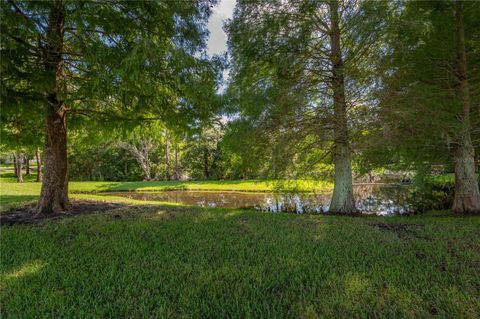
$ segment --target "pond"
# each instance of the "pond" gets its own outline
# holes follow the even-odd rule
[[[160,201],[205,207],[209,207],[254,209],[273,212],[318,213],[328,212],[332,193],[313,194],[313,193],[288,194],[221,191],[181,191],[145,192],[122,192],[108,193],[108,195],[118,196],[147,201]],[[413,204],[414,196],[408,186],[379,184],[358,184],[354,186],[354,191],[357,209],[364,214],[386,215],[414,213],[416,209]]]

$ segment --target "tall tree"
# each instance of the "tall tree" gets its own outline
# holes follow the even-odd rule
[[[346,0],[292,1],[260,1],[239,1],[234,14],[234,18],[228,26],[233,68],[233,78],[230,89],[242,117],[263,128],[274,139],[272,150],[272,165],[274,169],[285,167],[280,161],[298,158],[298,154],[283,156],[274,155],[281,149],[308,151],[314,148],[322,150],[318,160],[331,157],[335,165],[335,186],[330,208],[333,213],[356,213],[353,193],[351,160],[352,148],[351,141],[355,123],[354,118],[357,107],[365,103],[365,92],[369,85],[365,70],[369,68],[365,63],[372,49],[378,46],[378,34],[380,30],[383,2]]]
[[[455,195],[452,210],[457,213],[475,213],[480,214],[480,191],[475,166],[475,152],[471,138],[471,125],[470,114],[471,104],[470,91],[467,70],[467,63],[465,43],[464,14],[464,2],[460,0],[456,0],[454,8],[456,49],[456,70],[455,72],[458,90],[457,96],[461,107],[459,114],[461,125],[459,131],[459,141],[455,146],[454,150],[455,184]]]
[[[459,213],[480,213],[480,194],[475,165],[475,148],[479,146],[478,140],[480,124],[480,109],[470,107],[480,102],[480,60],[479,56],[480,48],[478,40],[480,33],[480,2],[446,1],[414,2],[404,1],[388,20],[388,35],[379,65],[381,83],[379,111],[378,119],[383,129],[379,131],[389,144],[386,154],[398,153],[402,161],[421,167],[433,164],[451,165],[453,162],[455,177],[455,191],[453,211]]]
[[[47,2],[33,1],[16,2],[12,0],[1,2],[2,96],[2,108],[14,109],[19,106],[28,106],[30,114],[44,114],[45,142],[43,155],[45,172],[41,192],[36,211],[43,214],[57,213],[68,209],[67,117],[76,125],[78,117],[89,117],[98,123],[114,120],[127,120],[131,123],[137,123],[142,120],[157,118],[173,125],[179,125],[191,119],[206,116],[211,110],[210,98],[215,94],[216,82],[216,68],[204,53],[207,31],[205,26],[215,0],[193,1],[115,1],[101,2],[52,0]]]
[[[348,136],[347,107],[345,93],[345,82],[344,65],[342,53],[339,6],[337,0],[332,0],[328,3],[330,24],[326,29],[329,30],[330,40],[331,86],[333,93],[334,127],[334,159],[335,165],[334,190],[330,207],[330,210],[334,212],[346,213],[355,211],[355,203],[353,193],[352,171],[351,164],[351,153]]]

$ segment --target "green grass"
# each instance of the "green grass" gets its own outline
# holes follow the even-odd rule
[[[247,210],[213,209],[168,205],[158,202],[148,203],[116,197],[82,193],[71,195],[72,199],[118,201],[140,205],[128,206],[106,212],[44,221],[38,224],[3,227],[0,232],[0,318],[185,318],[283,318],[345,318],[349,317],[364,318],[476,318],[480,317],[480,277],[478,273],[480,262],[480,217],[456,217],[445,211],[411,217],[351,217],[263,213]],[[39,184],[31,182],[16,184],[3,177],[1,191],[3,203],[21,205],[38,197]]]
[[[427,183],[432,186],[439,188],[452,187],[454,187],[455,181],[455,179],[454,174],[450,173],[451,174],[446,174],[430,176],[427,179]]]
[[[2,254],[0,268],[1,318],[67,317],[72,318],[167,318],[171,317],[206,318],[235,317],[254,318],[381,317],[385,318],[420,317],[478,318],[480,314],[478,266],[480,262],[480,222],[479,218],[430,217],[356,218],[332,216],[304,216],[235,210],[171,207],[138,206],[118,209],[109,213],[78,216],[55,221],[46,221],[38,225],[6,227],[1,232]]]
[[[332,183],[325,181],[312,181],[304,180],[280,183],[272,181],[242,180],[235,181],[159,181],[137,182],[107,182],[89,181],[85,182],[73,181],[69,182],[69,191],[72,198],[77,198],[86,199],[90,198],[95,199],[104,198],[97,196],[80,196],[80,194],[94,194],[98,192],[137,191],[156,191],[177,190],[182,189],[186,190],[223,191],[250,191],[261,192],[272,191],[281,187],[287,190],[292,190],[318,192],[330,190],[333,188]],[[17,183],[12,171],[4,170],[0,174],[0,212],[16,207],[22,206],[36,200],[40,192],[41,183],[35,183],[35,173],[30,176],[25,176],[25,183]],[[117,201],[121,198],[116,197]]]
[[[254,180],[201,180],[199,181],[147,181],[125,182],[95,181],[70,181],[69,186],[69,190],[74,193],[81,193],[127,191],[152,191],[175,190],[181,189],[188,190],[210,190],[214,191],[218,190],[227,191],[254,191],[259,192],[272,191],[276,189],[295,190],[308,192],[329,190],[333,189],[333,183],[329,181],[306,180],[286,181],[280,182],[276,181]],[[0,170],[0,183],[14,183],[16,180],[12,170]],[[25,181],[34,183],[36,175],[33,171],[30,176],[25,176]],[[38,184],[30,185],[32,190],[39,188]]]

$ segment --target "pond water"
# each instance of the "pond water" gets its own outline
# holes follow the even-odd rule
[[[147,201],[160,201],[205,207],[237,208],[254,209],[273,212],[318,213],[328,212],[331,197],[331,193],[317,194],[309,193],[291,194],[264,193],[212,191],[165,191],[161,192],[122,192],[108,193],[108,195],[118,196]],[[407,214],[415,212],[415,208],[413,204],[413,195],[408,186],[377,184],[359,184],[354,186],[354,191],[357,209],[362,213],[367,214],[385,215],[402,214]]]

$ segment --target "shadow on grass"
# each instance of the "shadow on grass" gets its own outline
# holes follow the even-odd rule
[[[0,197],[0,213],[3,213],[13,208],[18,208],[26,205],[38,199],[38,195],[5,195],[1,194]]]
[[[306,318],[329,317],[477,317],[480,309],[473,299],[479,281],[475,265],[478,255],[479,236],[476,231],[478,223],[464,220],[439,221],[418,229],[418,233],[436,239],[430,242],[411,236],[401,239],[392,232],[370,225],[370,220],[331,216],[303,216],[223,209],[140,207],[120,208],[124,211],[69,219],[36,227],[10,228],[1,233],[3,255],[8,257],[1,262],[2,278],[7,278],[2,294],[2,315],[21,317],[46,317],[55,308],[57,317],[72,317],[81,312],[84,316],[113,317],[289,317]],[[380,219],[386,223],[397,223],[403,219]]]

